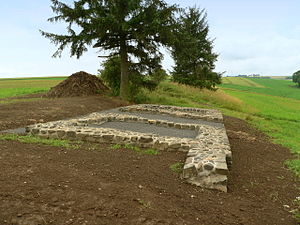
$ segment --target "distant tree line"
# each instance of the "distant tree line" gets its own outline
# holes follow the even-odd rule
[[[216,85],[221,83],[221,74],[214,71],[218,55],[213,52],[213,41],[209,37],[209,27],[206,12],[196,7],[183,9],[176,5],[169,5],[162,0],[78,0],[69,5],[57,0],[51,0],[51,7],[56,16],[48,19],[51,23],[60,21],[68,23],[67,34],[57,34],[41,31],[42,35],[59,47],[53,56],[58,58],[66,47],[70,47],[70,55],[79,58],[87,51],[89,46],[96,48],[101,52],[109,52],[101,70],[101,76],[113,90],[114,94],[126,99],[135,94],[139,87],[145,87],[152,89],[162,80],[166,78],[167,74],[162,68],[161,63],[163,56],[160,50],[162,46],[168,48],[175,62],[172,74],[173,81],[202,88],[215,89]]]
[[[300,70],[296,72],[292,75],[292,81],[298,84],[298,87],[300,87]]]

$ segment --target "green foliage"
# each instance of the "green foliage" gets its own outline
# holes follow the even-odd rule
[[[151,208],[151,202],[146,201],[141,199],[136,199],[137,202],[141,205],[146,208]]]
[[[161,68],[157,68],[149,75],[142,75],[143,71],[139,71],[140,67],[136,66],[135,64],[131,64],[129,68],[129,93],[128,100],[132,101],[136,101],[136,97],[142,87],[144,87],[150,90],[154,90],[157,86],[162,80],[166,79],[167,73]],[[110,58],[102,64],[103,69],[99,71],[100,77],[110,88],[113,96],[117,96],[120,94],[121,72],[121,60],[119,56],[115,56]]]
[[[176,162],[178,163],[175,163],[171,165],[170,164],[170,168],[173,172],[178,173],[179,173],[179,174],[183,172],[184,163],[180,162]]]
[[[116,144],[111,147],[111,148],[115,150],[124,148],[125,149],[132,150],[140,154],[149,155],[156,155],[160,154],[158,150],[152,148],[146,149],[142,149],[136,146],[129,144],[122,145],[118,144]]]
[[[286,165],[294,171],[296,172],[294,173],[298,174],[296,175],[300,177],[300,155],[299,153],[299,158],[297,159],[292,160],[288,160],[286,163]],[[299,202],[300,204],[300,201]],[[300,220],[300,217],[299,218]]]
[[[166,71],[162,68],[158,68],[160,67],[156,68],[155,68],[154,72],[151,74],[150,75],[151,80],[153,80],[157,85],[161,82],[167,79],[168,75]]]
[[[106,84],[111,90],[113,96],[119,96],[120,92],[120,84],[121,66],[121,62],[120,57],[114,56],[116,57],[112,57],[106,61],[102,64],[103,69],[101,70],[99,70],[100,76],[100,77]]]
[[[300,196],[298,196],[294,201],[294,203],[296,207],[297,208],[292,211],[292,212],[294,215],[294,216],[299,224],[300,224]]]
[[[114,151],[115,150],[122,148],[123,147],[119,144],[114,144],[116,145],[112,145],[111,147]]]
[[[0,140],[9,140],[18,141],[24,143],[29,143],[40,144],[58,147],[62,147],[70,149],[78,149],[81,142],[72,142],[67,140],[51,139],[45,139],[35,136],[30,135],[24,136],[13,134],[1,134],[0,136]]]
[[[299,88],[300,86],[300,70],[296,72],[292,75],[292,80],[293,82],[298,84]]]
[[[177,26],[176,33],[177,38],[174,42],[173,47],[171,52],[175,62],[175,65],[173,75],[173,81],[201,88],[214,89],[216,85],[221,83],[221,74],[212,71],[215,67],[214,63],[217,59],[217,54],[213,53],[213,41],[208,38],[209,27],[207,23],[207,16],[205,12],[194,7],[183,12],[179,19]]]
[[[49,19],[50,22],[56,22],[60,21],[68,23],[67,30],[68,34],[64,35],[60,35],[41,31],[42,35],[59,47],[53,56],[60,56],[63,50],[69,45],[71,49],[70,55],[79,58],[82,54],[88,50],[88,46],[92,46],[101,50],[110,52],[110,56],[119,55],[121,60],[121,71],[120,94],[122,98],[127,98],[129,94],[129,66],[131,58],[135,58],[138,62],[139,66],[146,68],[153,69],[160,63],[162,56],[159,50],[160,45],[166,45],[172,37],[173,17],[173,13],[178,9],[174,6],[169,6],[162,0],[112,0],[108,1],[104,0],[93,1],[87,0],[75,0],[71,6],[57,0],[52,0],[52,11],[57,15]]]

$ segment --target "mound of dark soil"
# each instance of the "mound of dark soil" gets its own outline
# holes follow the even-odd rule
[[[108,90],[108,89],[99,78],[94,75],[81,71],[73,74],[65,80],[54,87],[50,89],[50,91],[44,96],[54,98],[65,97],[86,96],[94,95],[102,93]]]

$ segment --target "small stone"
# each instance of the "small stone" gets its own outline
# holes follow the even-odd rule
[[[38,134],[40,130],[36,128],[35,128],[31,130],[31,133],[34,134]]]
[[[112,141],[114,139],[114,135],[112,134],[104,134],[103,136],[102,134],[102,139],[104,139],[106,141]]]
[[[175,126],[174,127],[178,129],[181,129],[182,128],[181,124],[175,124]]]
[[[150,136],[141,136],[139,140],[141,143],[149,143],[153,141],[153,138]]]
[[[74,131],[70,131],[70,130],[66,132],[66,137],[69,138],[75,138],[76,136],[76,132]]]
[[[57,133],[58,138],[62,138],[65,134],[65,131],[63,130],[58,130]]]
[[[154,120],[148,120],[148,123],[151,124],[155,124],[157,122]]]
[[[215,169],[217,174],[226,175],[228,174],[228,168],[226,163],[218,162],[216,162],[216,164]]]
[[[172,122],[168,122],[168,126],[170,127],[174,127],[174,123]]]
[[[193,163],[193,157],[189,157],[187,158],[185,163],[188,164]]]
[[[214,165],[210,162],[206,163],[205,163],[203,167],[204,169],[210,171],[214,169]]]
[[[169,143],[169,148],[175,149],[179,149],[181,147],[181,143],[171,143],[170,145]]]
[[[183,178],[187,178],[196,177],[197,175],[197,170],[195,166],[196,165],[189,163],[191,164],[186,164],[184,165],[183,174]]]

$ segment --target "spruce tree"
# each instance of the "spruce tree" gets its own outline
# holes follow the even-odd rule
[[[173,22],[173,14],[176,10],[176,6],[169,6],[162,0],[77,0],[71,5],[55,0],[51,0],[52,4],[51,9],[57,15],[47,20],[54,22],[62,21],[67,23],[67,34],[55,34],[41,31],[42,35],[51,40],[58,48],[53,57],[60,56],[63,50],[70,45],[70,55],[79,58],[82,54],[88,50],[88,46],[92,46],[101,50],[110,51],[109,57],[119,55],[121,60],[121,71],[120,94],[121,98],[128,99],[129,91],[129,69],[130,61],[134,58],[140,66],[152,68],[156,66],[160,62],[162,55],[159,50],[160,46],[168,43],[172,35],[171,30]]]
[[[209,26],[207,22],[207,15],[204,10],[201,10],[195,7],[192,7],[182,12],[179,18],[175,32],[177,37],[175,42],[173,44],[171,52],[175,63],[173,74],[173,81],[202,88],[214,89],[215,85],[221,83],[221,74],[213,72],[218,55],[213,52],[213,41],[208,36],[209,30]]]

